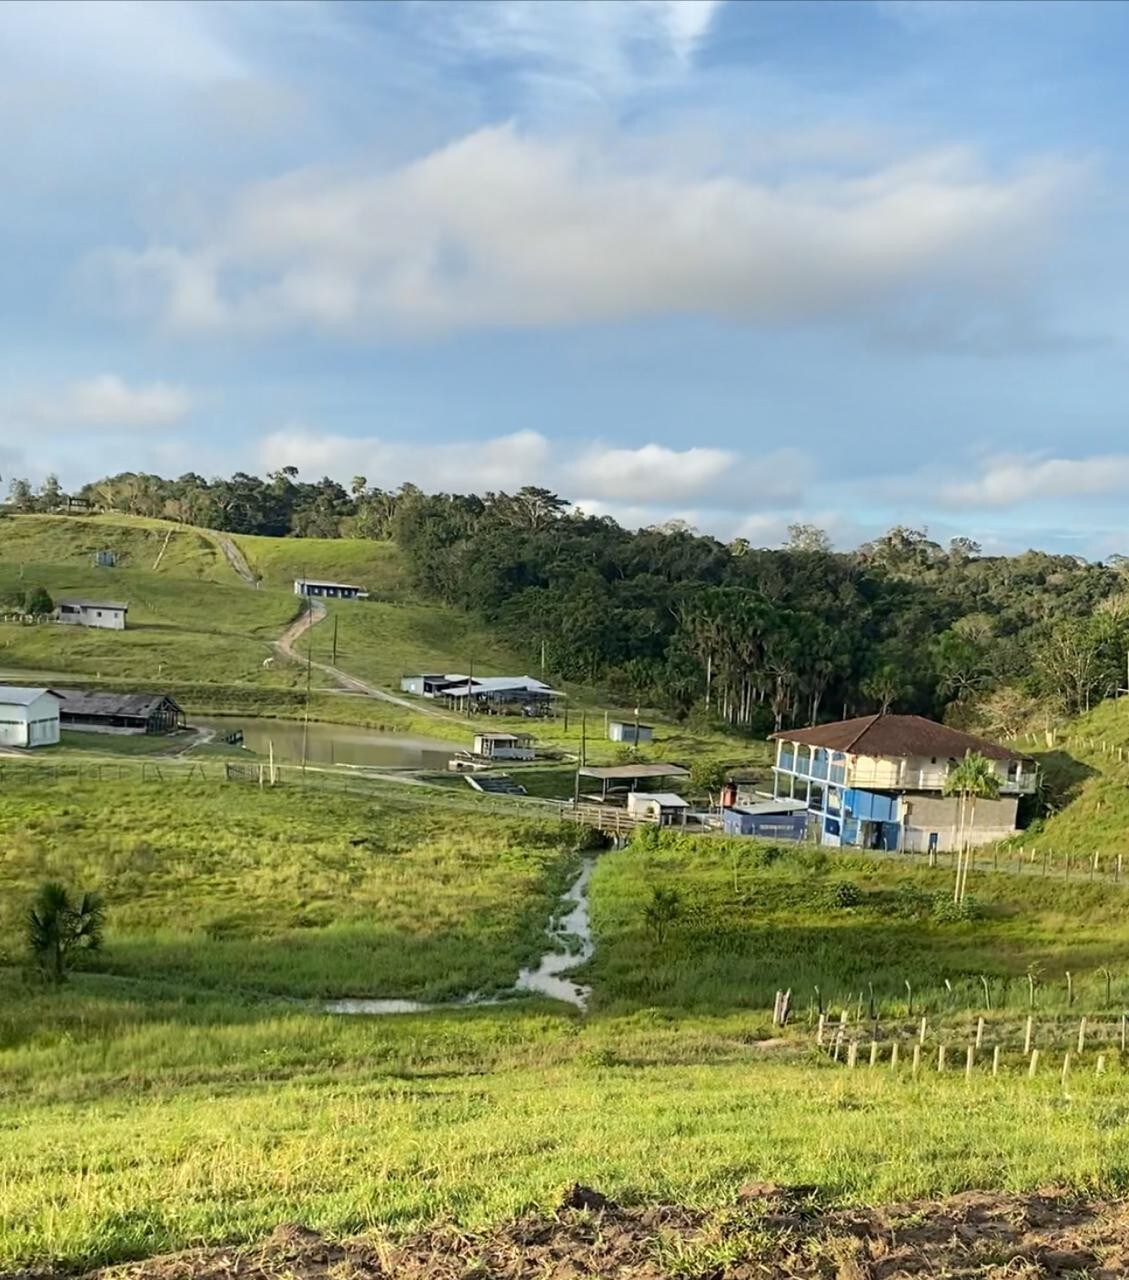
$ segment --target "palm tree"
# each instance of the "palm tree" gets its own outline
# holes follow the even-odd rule
[[[84,892],[77,901],[72,900],[65,886],[56,882],[46,882],[40,889],[28,913],[28,945],[33,959],[48,981],[62,984],[76,953],[85,950],[92,951],[100,948],[105,913],[101,898],[97,893]]]
[[[976,799],[997,799],[1000,791],[1000,781],[993,762],[981,754],[969,750],[961,762],[950,769],[945,781],[944,794],[960,796],[960,837],[958,843],[956,877],[954,888],[954,902],[963,902],[967,884],[969,854],[965,839],[966,824],[965,820],[966,806],[968,810],[968,828],[974,827]]]

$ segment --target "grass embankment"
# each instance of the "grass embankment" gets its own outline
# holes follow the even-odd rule
[[[563,828],[475,810],[470,802],[440,810],[390,790],[374,799],[172,778],[161,782],[22,782],[14,767],[5,775],[5,801],[0,814],[0,957],[12,963],[27,901],[37,885],[48,878],[102,891],[112,905],[107,950],[96,960],[99,970],[116,975],[294,996],[367,995],[443,997],[511,985],[518,969],[540,953],[544,923],[572,865]]]
[[[951,919],[952,870],[903,865],[892,860],[803,847],[777,848],[746,840],[687,837],[647,830],[643,842],[601,859],[593,881],[594,923],[598,945],[590,970],[600,1006],[615,1010],[645,1005],[702,1011],[741,1006],[770,1008],[776,990],[790,989],[801,1012],[822,999],[828,1009],[873,996],[881,1011],[906,1016],[908,980],[915,1011],[986,1007],[981,976],[987,978],[993,1009],[1028,1007],[1028,970],[1036,976],[1038,1009],[1066,1007],[1066,971],[1073,975],[1075,1000],[1088,1012],[1105,1004],[1105,967],[1110,970],[1115,1010],[1129,1005],[1129,891],[1113,886],[979,872],[969,881],[979,912],[970,920]],[[681,914],[660,947],[648,932],[641,912],[656,887],[673,888],[681,895]]]
[[[0,970],[0,1269],[49,1260],[75,1267],[203,1242],[254,1240],[280,1221],[301,1221],[326,1231],[400,1230],[446,1218],[481,1227],[535,1202],[547,1207],[577,1178],[627,1203],[654,1200],[726,1205],[746,1179],[816,1184],[830,1200],[875,1201],[981,1186],[1029,1189],[1051,1181],[1101,1193],[1126,1189],[1124,1073],[1077,1067],[1067,1102],[1052,1069],[1031,1082],[1011,1062],[1006,1077],[925,1076],[845,1070],[815,1057],[805,1031],[790,1046],[757,1047],[772,1035],[766,1003],[746,1008],[787,973],[853,980],[856,946],[900,973],[917,936],[921,977],[1000,950],[1018,964],[1037,952],[1050,969],[1061,955],[1055,905],[1030,897],[1037,886],[1008,879],[1007,913],[976,926],[891,922],[872,904],[829,913],[816,892],[846,875],[868,894],[896,890],[905,873],[886,862],[834,858],[830,871],[786,859],[759,868],[746,841],[735,894],[727,846],[627,851],[602,858],[592,885],[598,939],[591,1015],[539,1001],[377,1020],[327,1016],[288,997],[332,993],[435,996],[505,986],[542,945],[541,927],[576,858],[558,826],[508,818],[467,798],[391,791],[372,800],[216,783],[28,785],[8,770],[0,822],[0,938],[14,960],[27,894],[48,875],[106,892],[110,915],[106,950],[59,992],[28,982],[17,967]],[[659,947],[641,925],[651,885],[675,879],[695,911]],[[1083,898],[1089,939],[1106,954],[1123,943],[1123,909]]]

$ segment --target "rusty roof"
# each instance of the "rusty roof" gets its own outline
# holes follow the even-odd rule
[[[807,728],[787,730],[771,734],[772,738],[866,756],[961,758],[970,751],[995,760],[1022,759],[1021,755],[989,741],[916,715],[900,715],[887,713],[861,717]]]

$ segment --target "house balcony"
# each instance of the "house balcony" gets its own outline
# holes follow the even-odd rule
[[[950,767],[948,762],[934,764],[905,758],[846,757],[817,749],[813,752],[780,750],[775,768],[781,783],[788,774],[800,780],[875,791],[910,791],[943,793]],[[1000,762],[997,771],[1001,795],[1018,796],[1034,792],[1037,786],[1037,769],[1028,762]]]

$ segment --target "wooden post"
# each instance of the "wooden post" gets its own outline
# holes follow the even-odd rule
[[[899,1043],[895,1040],[891,1047],[890,1065],[893,1070],[897,1070],[899,1063]]]
[[[873,1069],[877,1065],[879,1048],[877,1040],[872,1040],[870,1047],[869,1067]]]
[[[1033,1016],[1029,1015],[1026,1021],[1025,1037],[1024,1042],[1024,1053],[1029,1054],[1032,1048],[1032,1044],[1034,1027]]]
[[[1079,1054],[1084,1053],[1087,1025],[1087,1020],[1085,1016],[1082,1016],[1079,1023],[1077,1049]]]
[[[923,1016],[920,1021],[919,1034],[919,1044],[924,1045],[927,1031],[927,1020],[926,1016]]]
[[[821,1013],[818,1019],[816,1042],[818,1046],[823,1046],[824,1042],[825,1026],[826,1022],[825,1015]]]
[[[966,1081],[971,1081],[975,1059],[975,1046],[969,1045],[966,1051],[965,1075]]]
[[[945,1072],[946,1058],[946,1047],[943,1043],[938,1046],[937,1065],[937,1070],[939,1074]]]
[[[914,1045],[913,1049],[912,1070],[913,1077],[916,1078],[919,1073],[921,1061],[922,1048],[920,1043]]]
[[[778,989],[775,994],[774,1006],[772,1018],[772,1025],[775,1027],[779,1025],[780,1019],[780,1009],[782,998],[782,992]]]
[[[980,1016],[978,1020],[975,1041],[975,1045],[976,1049],[981,1049],[983,1042],[983,1037],[985,1022],[984,1016]]]
[[[1001,1054],[1001,1048],[998,1043],[993,1050],[992,1073],[993,1077],[997,1077],[999,1073]]]
[[[1039,1056],[1039,1049],[1032,1049],[1030,1056],[1028,1075],[1029,1078],[1034,1078],[1037,1071]]]
[[[1071,1061],[1071,1053],[1068,1049],[1064,1054],[1061,1076],[1061,1084],[1065,1089],[1068,1079]]]
[[[841,1028],[836,1035],[833,1048],[832,1061],[838,1061],[840,1057],[844,1036],[844,1032]]]
[[[1119,882],[1122,874],[1122,854],[1118,853],[1116,862],[1115,881]]]
[[[1120,1048],[1122,1053],[1126,1053],[1127,1043],[1127,1039],[1129,1039],[1129,1016],[1123,1013],[1120,1020]]]
[[[1100,1075],[1104,1074],[1106,1065],[1106,1058],[1104,1054],[1099,1054],[1096,1061],[1095,1074]]]
[[[848,1047],[847,1067],[853,1069],[857,1066],[858,1049],[858,1045],[857,1041],[852,1040]]]

